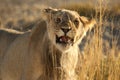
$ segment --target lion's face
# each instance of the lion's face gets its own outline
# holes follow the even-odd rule
[[[66,50],[67,50],[72,46],[78,42],[80,39],[81,41],[81,39],[85,32],[85,27],[83,21],[82,22],[81,18],[77,12],[68,10],[63,10],[63,9],[61,10],[48,8],[47,10],[46,8],[46,12],[47,26],[48,34],[50,39],[57,48],[63,51]]]

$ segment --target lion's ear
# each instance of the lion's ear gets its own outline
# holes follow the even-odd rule
[[[94,27],[96,23],[95,19],[93,19],[89,20],[89,19],[83,16],[81,16],[80,19],[81,23],[82,22],[86,32],[89,30],[90,30]]]
[[[42,15],[43,19],[48,20],[50,20],[52,17],[51,18],[52,14],[53,14],[58,10],[50,7],[48,8],[46,8],[42,10]]]
[[[48,8],[43,9],[44,13],[51,13],[56,10],[50,7]]]

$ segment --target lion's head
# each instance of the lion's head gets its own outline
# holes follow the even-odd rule
[[[88,30],[89,29],[95,24],[95,20],[90,20],[90,22],[87,18],[79,16],[79,14],[75,11],[68,10],[64,9],[59,9],[47,8],[43,10],[43,14],[45,21],[46,19],[47,25],[47,29],[49,37],[49,38],[57,48],[63,51],[67,50],[68,49],[75,44],[79,43],[85,34]]]

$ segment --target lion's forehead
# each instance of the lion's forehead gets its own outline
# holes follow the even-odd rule
[[[58,10],[56,14],[56,17],[59,17],[63,19],[63,20],[65,19],[68,20],[66,19],[71,19],[71,20],[79,17],[79,15],[76,11],[64,10]]]

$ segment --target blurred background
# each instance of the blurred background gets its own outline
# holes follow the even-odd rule
[[[19,28],[23,29],[19,26],[23,25],[22,26],[26,25],[25,26],[29,24],[29,22],[34,21],[40,18],[40,9],[46,7],[64,8],[75,10],[79,12],[80,14],[80,15],[89,17],[93,17],[98,14],[99,14],[99,10],[98,10],[100,6],[101,5],[104,9],[103,11],[105,15],[106,13],[108,14],[104,16],[110,16],[107,18],[111,17],[112,19],[115,15],[117,18],[119,14],[120,16],[120,0],[113,0],[115,1],[111,0],[58,0],[60,1],[56,0],[0,0],[0,17],[1,27],[16,28],[16,29]]]
[[[85,16],[89,18],[87,19],[91,19],[93,18],[97,21],[97,25],[96,26],[92,31],[88,32],[86,37],[83,39],[81,44],[80,45],[81,53],[85,54],[84,55],[79,62],[80,65],[77,71],[78,71],[78,73],[80,80],[120,80],[120,73],[119,75],[120,69],[120,0],[0,0],[0,28],[8,28],[13,29],[24,32],[32,29],[34,26],[41,18],[40,13],[41,15],[41,9],[47,7],[59,8],[63,8],[77,11],[80,15],[81,16]]]

